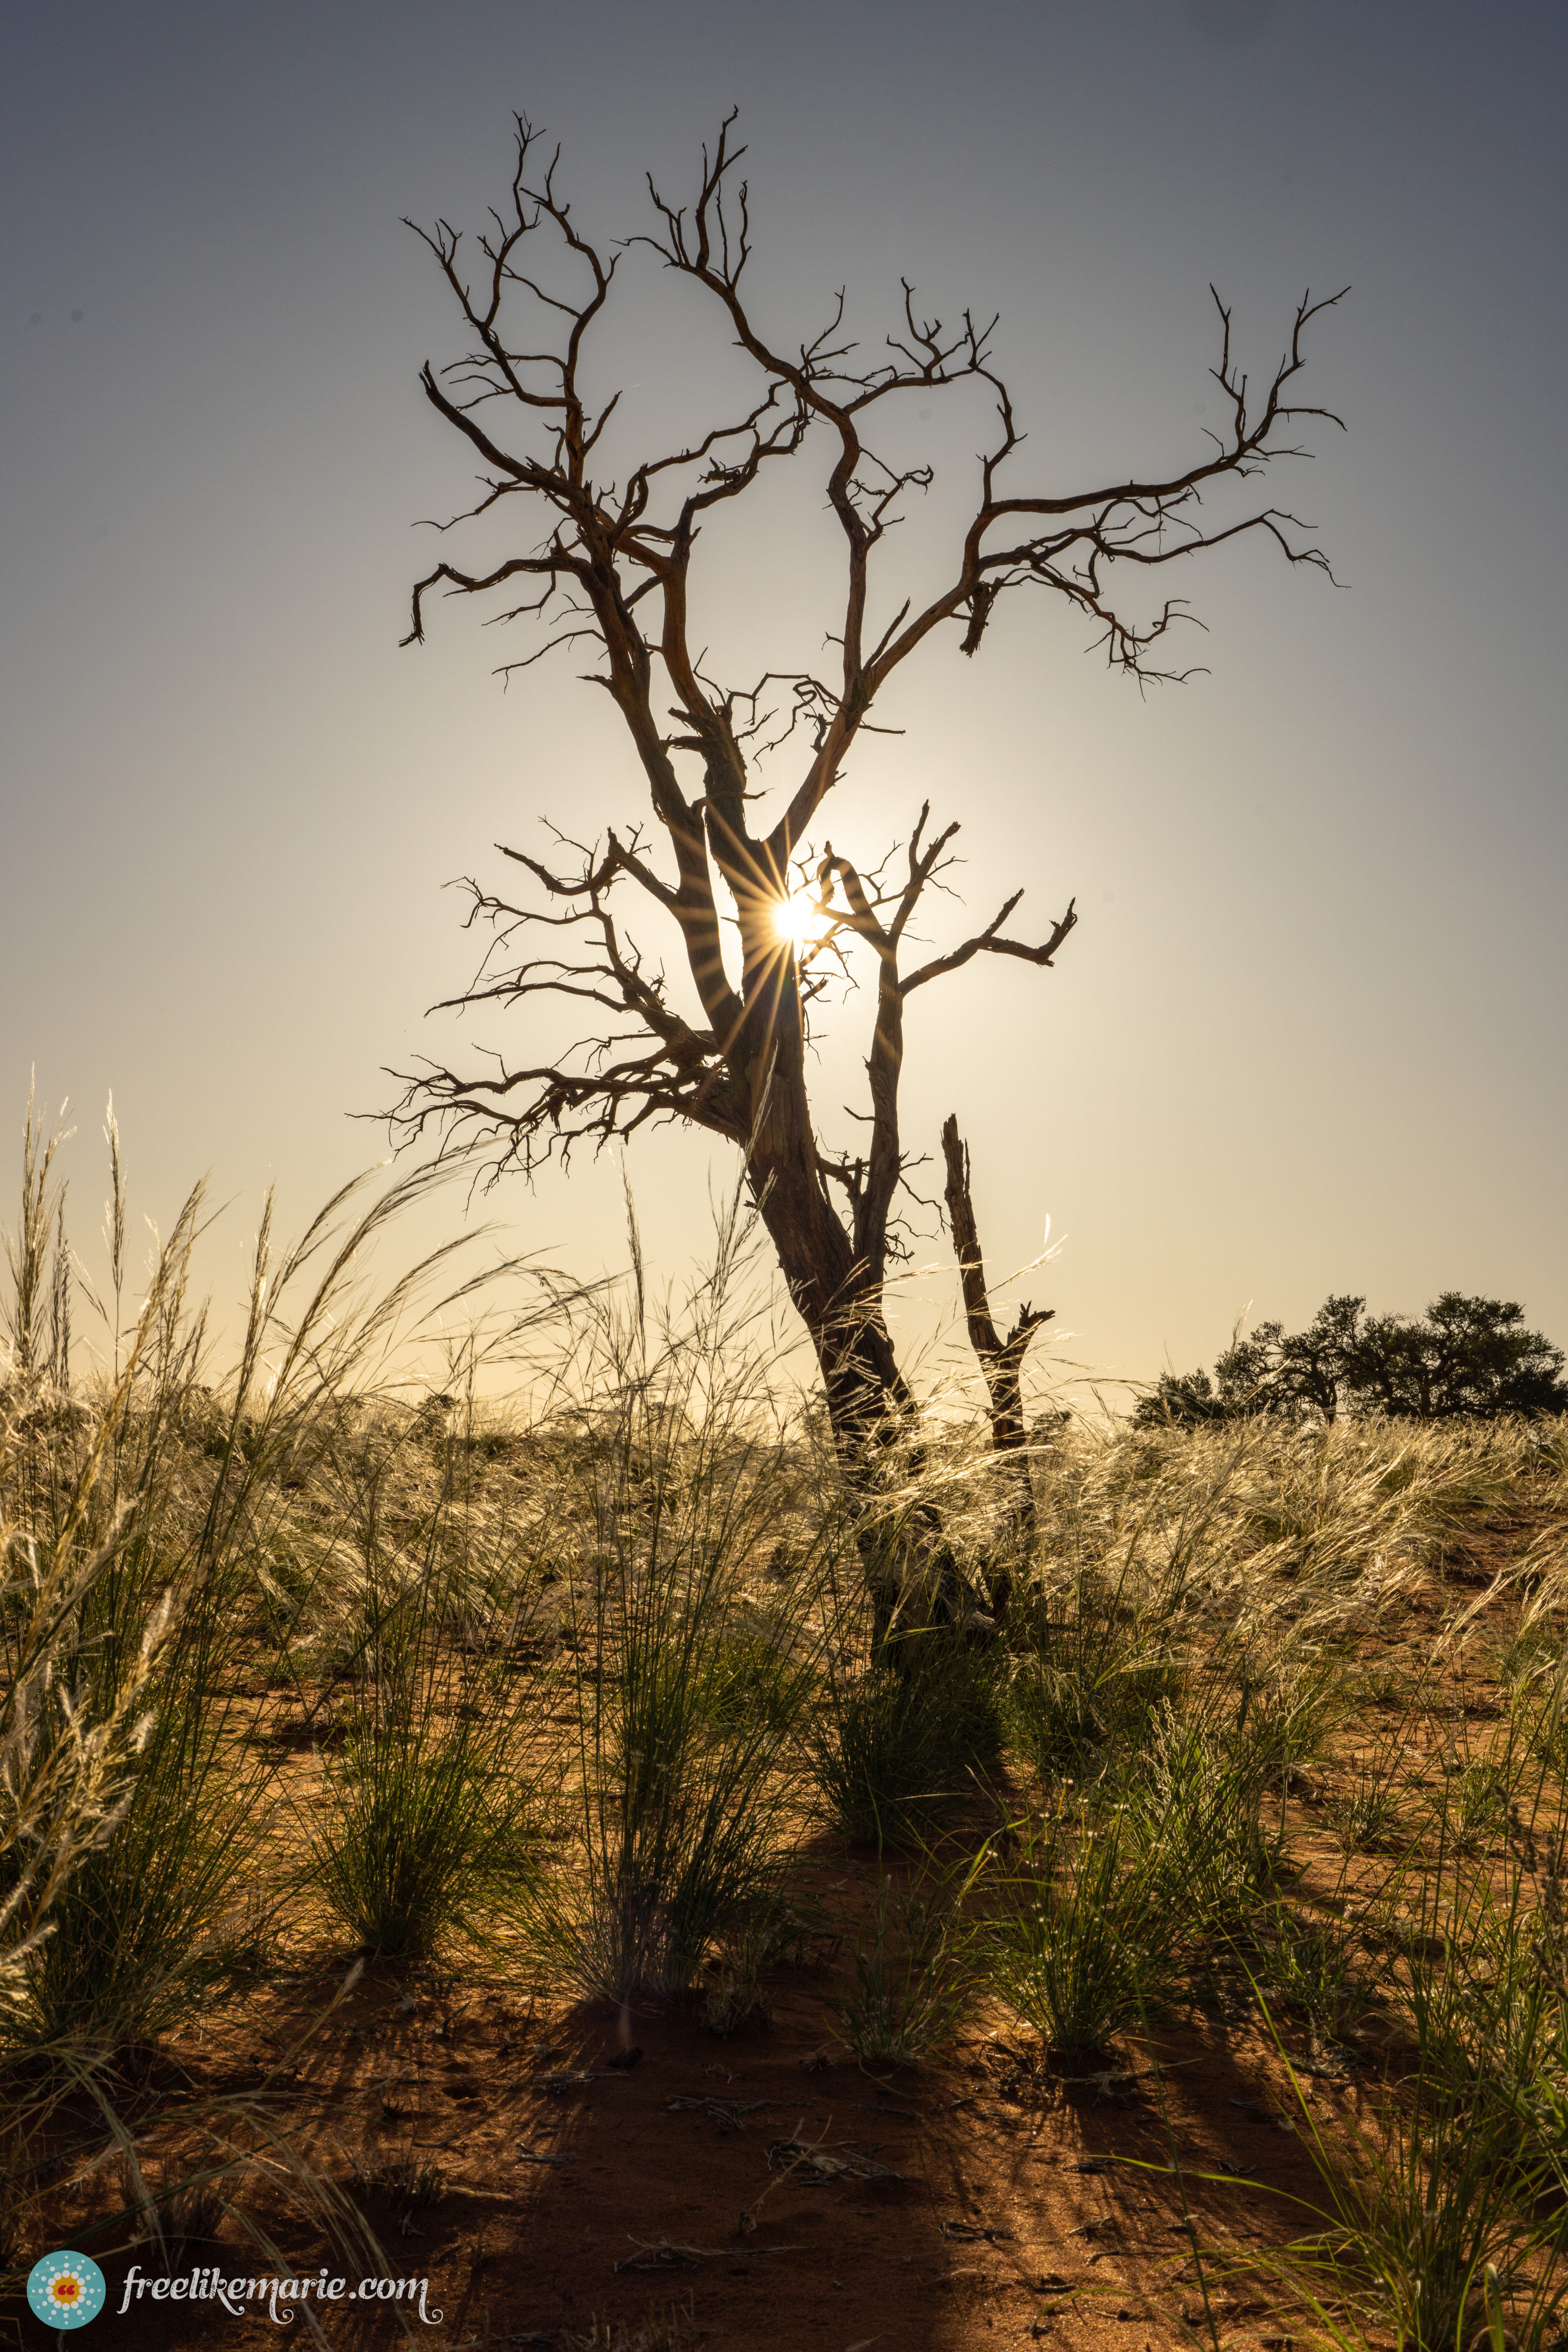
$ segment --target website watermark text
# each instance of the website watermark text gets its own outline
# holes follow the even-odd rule
[[[217,2266],[199,2266],[179,2276],[145,2274],[133,2263],[126,2277],[119,2310],[122,2315],[135,2301],[216,2302],[234,2316],[245,2316],[253,2305],[263,2306],[273,2325],[290,2326],[298,2306],[310,2302],[321,2305],[349,2301],[390,2303],[413,2310],[426,2326],[442,2324],[443,2311],[428,2306],[429,2278],[398,2279],[371,2276],[355,2283],[329,2275],[323,2266],[319,2276],[229,2275]]]

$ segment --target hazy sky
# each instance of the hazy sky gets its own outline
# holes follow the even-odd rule
[[[685,193],[701,140],[740,104],[768,325],[799,337],[841,280],[869,333],[882,333],[902,273],[937,308],[991,310],[1040,487],[1186,460],[1200,446],[1218,285],[1255,375],[1270,369],[1301,291],[1354,290],[1312,337],[1307,392],[1345,417],[1278,491],[1314,524],[1344,589],[1243,547],[1192,572],[1207,677],[1144,697],[1107,671],[1071,612],[1020,599],[968,665],[947,641],[883,714],[909,730],[858,761],[830,815],[836,845],[869,861],[929,795],[937,819],[959,814],[972,915],[1025,879],[1037,937],[1074,892],[1083,919],[1052,974],[999,963],[926,992],[911,1013],[904,1132],[932,1150],[949,1109],[972,1140],[982,1234],[997,1271],[1065,1240],[1031,1294],[1053,1300],[1073,1359],[1134,1379],[1214,1357],[1241,1310],[1301,1319],[1333,1288],[1412,1311],[1446,1286],[1521,1297],[1534,1324],[1568,1341],[1563,1189],[1568,975],[1563,594],[1568,13],[1559,5],[1283,0],[985,0],[966,9],[858,0],[792,6],[216,0],[125,5],[7,9],[3,108],[3,854],[0,857],[0,1101],[73,1098],[73,1198],[96,1202],[98,1109],[113,1087],[139,1205],[163,1221],[195,1174],[236,1201],[214,1279],[229,1287],[263,1182],[276,1177],[289,1223],[384,1143],[346,1118],[391,1099],[383,1070],[427,1048],[424,1009],[471,968],[450,877],[497,872],[497,839],[533,845],[544,814],[580,833],[636,812],[639,782],[605,704],[564,665],[498,686],[507,648],[469,607],[436,607],[427,647],[400,652],[410,581],[432,558],[413,523],[460,500],[467,471],[418,392],[417,367],[459,348],[443,288],[402,215],[472,224],[506,186],[513,106],[550,127],[583,226],[607,237],[644,226],[643,167]],[[758,541],[716,548],[707,609],[737,672],[821,644],[819,476],[775,499]],[[618,1168],[587,1163],[490,1202],[514,1239],[591,1272],[622,1258]],[[632,1157],[651,1258],[673,1271],[702,1246],[709,1143],[672,1134]],[[622,361],[655,415],[695,420],[730,362],[720,347],[630,339]],[[861,1011],[824,1070],[824,1127],[841,1139]],[[977,446],[973,412],[932,427],[946,481]],[[655,320],[662,282],[645,270],[631,312]]]

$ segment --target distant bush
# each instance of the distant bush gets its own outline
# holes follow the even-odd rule
[[[1392,1417],[1428,1420],[1462,1416],[1534,1415],[1568,1411],[1564,1352],[1525,1327],[1520,1304],[1446,1291],[1421,1319],[1392,1315],[1366,1318],[1364,1297],[1331,1295],[1303,1331],[1288,1335],[1280,1322],[1265,1322],[1218,1357],[1214,1373],[1164,1374],[1133,1415],[1138,1427],[1184,1426],[1267,1412],[1297,1416],[1312,1412],[1330,1421],[1340,1412],[1381,1412]]]

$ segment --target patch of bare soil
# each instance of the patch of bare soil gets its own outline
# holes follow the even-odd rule
[[[1286,2070],[1254,2024],[1182,2029],[1068,2081],[1007,2030],[974,2031],[942,2067],[869,2072],[846,2058],[836,2036],[837,1968],[825,1958],[772,1984],[773,2018],[721,2041],[701,2029],[693,2006],[642,2013],[532,2009],[478,1992],[439,1999],[367,1974],[339,2003],[301,2055],[297,2103],[322,2117],[310,2140],[316,2162],[355,2189],[396,2273],[425,2279],[447,2345],[635,2346],[691,2343],[735,2352],[964,2346],[1056,2336],[1076,2347],[1176,2342],[1183,2310],[1201,2324],[1204,2284],[1228,2333],[1243,2311],[1191,2250],[1281,2239],[1312,2186]],[[255,2004],[238,2037],[179,2047],[197,2094],[251,2084],[331,1991],[329,1979]],[[108,2324],[126,2347],[217,2346],[237,2327],[271,2324],[263,2305],[236,2320],[213,2302],[120,2305],[130,2257],[106,2260]],[[871,1907],[875,1862],[839,1853],[806,1873],[804,1889],[852,1928]],[[321,2317],[332,2340],[392,2339],[405,2310],[379,2304],[368,2318],[347,2296]],[[218,2241],[183,2248],[180,2269],[266,2270],[254,2249]],[[1337,2071],[1312,2084],[1326,2128],[1361,2104],[1357,2075]],[[341,2266],[295,2226],[281,2242],[297,2276]],[[38,2326],[21,2311],[24,2343]]]
[[[1180,2304],[1186,2224],[1171,2150],[1189,2170],[1234,2172],[1237,2187],[1188,2186],[1200,2233],[1241,2240],[1257,2229],[1266,2189],[1307,2187],[1295,2138],[1273,2118],[1289,2098],[1256,2039],[1179,2036],[1161,2052],[1171,2075],[1166,2116],[1141,2066],[1066,2084],[1051,2082],[1006,2039],[975,2039],[943,2071],[876,2076],[832,2054],[828,1989],[796,1985],[779,1998],[774,2027],[719,2046],[684,2020],[556,2020],[550,2066],[590,2078],[559,2089],[537,2075],[485,2119],[483,2151],[469,2140],[461,2176],[473,2189],[476,2157],[495,2179],[521,2160],[537,2178],[444,2223],[444,2259],[469,2275],[456,2288],[464,2333],[570,2327],[588,2311],[630,2323],[648,2309],[651,2287],[680,2285],[701,2340],[733,2347],[956,2345],[1065,2327],[1075,2341],[1110,2326],[1124,2344],[1170,2334],[1148,2316],[1151,2291]],[[630,2029],[645,2054],[629,2073],[613,2065]],[[472,2268],[482,2226],[484,2266]]]

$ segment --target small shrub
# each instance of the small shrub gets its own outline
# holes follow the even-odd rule
[[[1340,2344],[1350,2340],[1333,2315],[1354,2314],[1356,2342],[1371,2320],[1411,2347],[1462,2347],[1493,2340],[1535,2346],[1548,2341],[1567,2285],[1552,2258],[1563,2252],[1563,2214],[1550,2141],[1562,2024],[1552,1928],[1523,1907],[1524,1873],[1515,1868],[1500,1891],[1489,1869],[1446,1859],[1420,1885],[1418,1912],[1402,1943],[1403,1997],[1419,2054],[1415,2071],[1385,2085],[1371,2124],[1346,2147],[1326,2143],[1292,2069],[1300,2139],[1318,2176],[1324,2228],[1256,2266],[1282,2284]],[[1327,1994],[1325,2022],[1350,1970],[1347,1941],[1281,1916],[1277,1973]]]
[[[747,1627],[719,1643],[713,1663],[709,1702],[713,1722],[721,1728],[732,1728],[749,1718],[759,1717],[770,1731],[782,1737],[792,1730],[800,1714],[802,1697],[800,1670],[786,1646],[778,1646],[764,1627]]]
[[[1081,1572],[1051,1612],[1017,1612],[1030,1635],[1030,1646],[1015,1665],[1007,1698],[1008,1728],[1013,1744],[1040,1778],[1085,1778],[1099,1770],[1115,1748],[1138,1742],[1159,1710],[1178,1701],[1183,1680],[1179,1664],[1129,1603],[1121,1583],[1103,1590],[1095,1577]]]
[[[1355,1677],[1351,1696],[1380,1708],[1398,1706],[1408,1702],[1412,1677],[1397,1664],[1381,1662],[1365,1667]]]
[[[639,1290],[634,1322],[620,1323],[607,1307],[597,1339],[611,1391],[581,1455],[576,1505],[584,1598],[574,1601],[570,1651],[576,1685],[579,1839],[569,1861],[538,1887],[528,1914],[537,1948],[581,1992],[622,2001],[679,1993],[692,1987],[715,1948],[775,1914],[791,1833],[789,1782],[780,1769],[815,1667],[819,1638],[811,1623],[821,1559],[810,1549],[789,1587],[778,1589],[760,1628],[747,1593],[755,1560],[778,1524],[766,1472],[780,1467],[780,1448],[761,1437],[744,1360],[727,1373],[719,1363],[729,1255],[695,1300],[690,1328],[665,1328],[655,1344]],[[816,1539],[828,1547],[837,1538],[831,1518]]]
[[[1485,1991],[1462,1966],[1446,1965],[1432,1991],[1445,2017],[1428,2019],[1418,2068],[1398,2098],[1385,2098],[1376,2126],[1360,2137],[1348,2163],[1342,2146],[1327,2147],[1298,2084],[1299,2132],[1318,2176],[1329,2225],[1320,2237],[1300,2242],[1281,2261],[1264,2261],[1320,2315],[1326,2302],[1348,2301],[1385,2321],[1403,2345],[1437,2348],[1509,2342],[1537,2346],[1549,2340],[1568,2284],[1542,2253],[1562,2252],[1562,2220],[1542,2231],[1531,2216],[1552,2186],[1552,2170],[1507,2101],[1488,2092],[1467,2055],[1487,2032],[1489,2005]]]
[[[1129,1836],[1155,1906],[1163,1917],[1178,1921],[1189,1945],[1216,1936],[1230,1940],[1273,1885],[1275,1857],[1262,1829],[1262,1806],[1270,1760],[1270,1752],[1250,1743],[1240,1722],[1184,1720],[1167,1711],[1155,1727],[1145,1752],[1124,1759],[1117,1787],[1126,1807]]]
[[[1019,1661],[1008,1691],[1007,1715],[1010,1742],[1040,1778],[1080,1777],[1098,1768],[1107,1734],[1106,1716],[1096,1691],[1064,1668],[1036,1655]]]
[[[1563,1785],[1568,1787],[1568,1706],[1564,1706],[1561,1669],[1553,1667],[1551,1672],[1521,1680],[1510,1692],[1510,1716],[1516,1736],[1538,1767]]]
[[[1364,1853],[1406,1845],[1409,1835],[1409,1788],[1402,1743],[1356,1762],[1343,1787],[1326,1801],[1325,1813],[1347,1852]]]
[[[1531,1684],[1546,1682],[1561,1664],[1562,1642],[1553,1641],[1542,1626],[1526,1623],[1496,1641],[1490,1660],[1495,1673],[1511,1696],[1526,1689]]]
[[[382,2160],[356,2158],[352,2169],[353,2186],[362,2193],[377,2193],[401,2198],[410,2209],[428,2209],[440,2203],[446,2195],[447,2182],[444,2169],[434,2160],[411,2152],[401,2157]]]
[[[892,1848],[917,1844],[955,1798],[998,1758],[1002,1741],[997,1665],[985,1651],[946,1631],[912,1635],[899,1663],[875,1663],[858,1675],[831,1674],[822,1683],[810,1737],[814,1775],[825,1813],[836,1828],[851,1840]]]
[[[1106,1768],[1119,1749],[1138,1746],[1161,1711],[1179,1697],[1183,1679],[1175,1663],[1132,1654],[1109,1664],[1047,1653],[1026,1656],[1017,1664],[1008,1692],[1007,1717],[1011,1743],[1041,1780],[1092,1779]]]
[[[699,2007],[699,2021],[706,2031],[724,2040],[748,2024],[768,2025],[772,2021],[772,2003],[761,1978],[779,1953],[782,1914],[776,1913],[742,1923],[721,1939],[719,1948],[707,1963]]]
[[[989,1860],[988,1848],[972,1861],[945,1873],[929,1873],[900,1893],[886,1875],[880,1880],[868,1934],[854,1955],[854,1988],[839,2011],[843,2039],[862,2062],[896,2065],[919,2064],[947,2042],[972,1998],[981,1975],[977,1932],[963,1908]]]
[[[1329,1733],[1343,1714],[1347,1702],[1342,1675],[1331,1662],[1312,1662],[1273,1673],[1260,1687],[1248,1681],[1243,1685],[1244,1703],[1235,1727],[1236,1741],[1245,1741],[1257,1759],[1258,1769],[1277,1784],[1322,1755]]]
[[[1439,1800],[1438,1810],[1459,1850],[1472,1852],[1506,1833],[1513,1793],[1513,1776],[1500,1761],[1483,1759],[1464,1764],[1451,1778],[1446,1801]]]
[[[1164,1915],[1149,1869],[1127,1851],[1124,1816],[1082,1814],[1074,1835],[1061,1818],[1021,1845],[1019,1863],[1000,1884],[1000,1899],[988,1935],[989,1973],[996,1989],[1053,2052],[1070,2058],[1097,2053],[1159,2001],[1173,1982],[1170,1960],[1175,1925]]]
[[[17,2035],[39,2049],[60,2043],[107,2053],[146,2042],[189,2017],[193,2008],[248,1969],[256,1945],[254,1922],[235,1938],[235,1891],[253,1870],[259,1844],[257,1815],[240,1801],[245,1790],[222,1781],[215,1743],[204,1738],[194,1758],[183,1751],[186,1726],[176,1716],[158,1723],[142,1754],[123,1814],[104,1843],[81,1860],[52,1906],[50,1933],[28,1966],[26,2023]],[[266,1783],[258,1771],[249,1776],[253,1799]]]
[[[1265,1954],[1265,1982],[1278,2002],[1303,2019],[1318,2040],[1327,2042],[1340,2042],[1365,2017],[1377,1997],[1377,1988],[1367,1979],[1363,1965],[1361,1939],[1334,1921],[1308,1916],[1282,1902],[1276,1904],[1259,1931]]]
[[[325,1815],[319,1820],[314,1870],[318,1889],[358,1948],[399,1962],[427,1963],[453,1936],[471,1938],[517,1921],[532,1875],[534,1781],[520,1761],[531,1687],[507,1654],[518,1633],[518,1606],[507,1597],[485,1603],[452,1557],[453,1461],[447,1456],[443,1483],[422,1532],[425,1559],[417,1575],[383,1540],[382,1465],[366,1483],[359,1536],[363,1572],[346,1668],[352,1692],[340,1721],[341,1744],[325,1751]]]
[[[327,1768],[328,1811],[316,1865],[317,1884],[357,1947],[395,1961],[420,1962],[432,1958],[450,1933],[475,1936],[497,1911],[515,1910],[532,1869],[528,1815],[494,1726],[432,1713],[416,1721],[385,1717],[359,1725]]]

